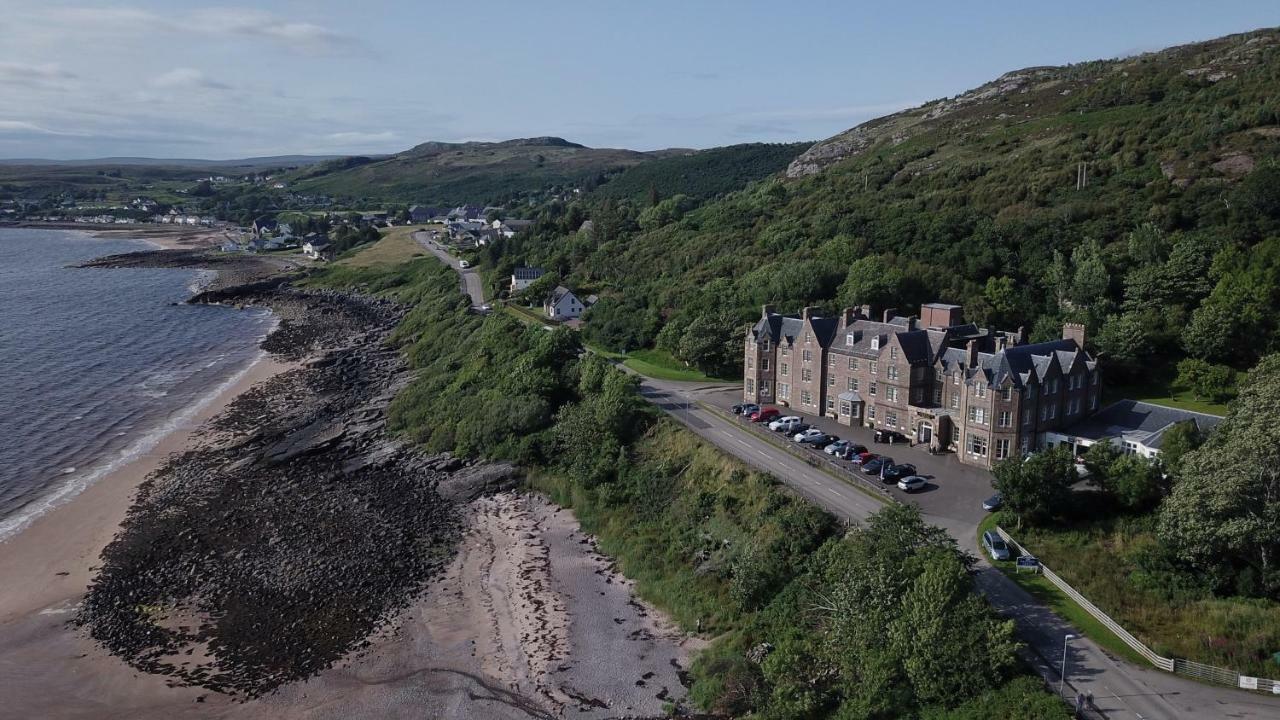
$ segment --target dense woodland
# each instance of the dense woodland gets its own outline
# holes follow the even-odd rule
[[[1064,320],[1082,321],[1114,384],[1156,375],[1172,380],[1182,360],[1183,380],[1211,398],[1229,397],[1235,376],[1276,347],[1277,316],[1271,310],[1280,296],[1280,54],[1276,33],[1269,31],[1123,60],[1045,69],[1018,90],[940,101],[871,125],[902,129],[879,134],[865,151],[799,180],[768,179],[720,199],[705,202],[656,183],[646,199],[616,199],[597,193],[578,203],[551,203],[539,209],[534,231],[489,248],[487,262],[501,273],[518,264],[539,265],[605,298],[589,315],[588,337],[616,351],[658,344],[708,371],[736,361],[741,328],[766,302],[793,311],[804,305],[835,308],[860,303],[911,310],[924,301],[960,302],[971,319],[1001,328],[1027,327],[1035,340],[1054,336]],[[1087,162],[1087,183],[1078,188],[1079,164]]]
[[[395,267],[355,268],[336,263],[311,281],[316,285],[362,288],[415,305],[394,336],[418,371],[414,382],[394,400],[388,420],[401,434],[433,450],[450,449],[465,455],[516,460],[534,471],[533,484],[569,507],[638,584],[641,593],[671,614],[684,628],[717,638],[693,668],[692,700],[707,711],[781,718],[1063,718],[1065,709],[1016,658],[1012,622],[998,618],[973,590],[968,558],[942,530],[926,526],[915,509],[894,505],[849,534],[827,514],[678,429],[635,393],[635,381],[595,355],[582,355],[577,334],[564,329],[549,333],[500,313],[484,317],[472,314],[452,269],[426,258]]]

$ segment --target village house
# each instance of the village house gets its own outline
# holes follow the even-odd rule
[[[547,298],[544,303],[544,312],[548,318],[561,321],[579,318],[589,305],[580,300],[573,292],[563,286],[557,286]]]
[[[494,220],[492,224],[493,230],[498,231],[503,237],[508,238],[514,237],[518,233],[525,230],[534,223],[533,221],[525,220],[509,219],[511,220]]]
[[[304,243],[302,249],[305,256],[313,260],[328,260],[332,259],[332,253],[330,245],[323,239],[318,238]]]
[[[518,292],[528,287],[545,274],[541,268],[531,267],[518,267],[513,270],[511,278],[511,292]]]
[[[426,223],[431,221],[440,215],[440,211],[436,208],[419,205],[414,205],[409,208],[410,221],[413,223]]]
[[[1096,361],[1084,351],[1084,326],[1067,323],[1061,340],[1026,345],[1024,332],[995,332],[963,321],[961,306],[933,303],[921,307],[921,317],[899,317],[893,309],[884,311],[879,321],[870,319],[870,308],[848,309],[835,318],[818,317],[810,307],[797,316],[782,316],[766,305],[760,320],[746,331],[743,397],[749,402],[787,406],[802,414],[830,416],[842,424],[894,431],[935,451],[953,451],[962,462],[990,468],[997,461],[1045,447],[1049,436],[1097,412],[1101,389]]]

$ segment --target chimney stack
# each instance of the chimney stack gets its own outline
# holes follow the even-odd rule
[[[888,323],[896,317],[896,308],[889,308],[884,310],[882,323]]]
[[[802,311],[802,319],[806,321],[810,320],[811,317],[813,317],[813,311],[816,309],[812,306],[805,306]]]
[[[839,326],[842,329],[847,327],[859,318],[857,309],[851,308],[846,308],[842,311]]]
[[[1001,352],[1005,350],[1008,344],[1009,339],[1008,335],[1001,333],[995,337],[995,352]]]
[[[907,330],[915,330],[918,328],[918,324],[917,317],[913,315],[907,317]]]
[[[762,318],[766,318],[775,312],[775,307],[770,304],[764,304],[762,308]]]
[[[967,357],[967,367],[976,367],[978,364],[978,339],[969,339],[966,345]]]
[[[863,304],[860,308],[860,314],[863,319],[871,319],[871,305],[867,304]]]
[[[1067,339],[1074,340],[1079,348],[1083,349],[1085,344],[1086,334],[1085,336],[1086,329],[1084,324],[1067,322],[1063,326],[1062,339]]]

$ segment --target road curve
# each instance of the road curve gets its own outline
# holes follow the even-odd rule
[[[459,259],[450,254],[443,246],[430,239],[429,234],[425,231],[419,230],[412,234],[413,238],[425,249],[459,273],[463,291],[468,294],[474,307],[479,307],[485,304],[482,279],[475,268],[463,269],[459,266]]]

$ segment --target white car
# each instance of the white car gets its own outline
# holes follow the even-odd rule
[[[803,432],[797,434],[792,437],[793,441],[799,443],[807,442],[806,440],[812,441],[821,437],[825,437],[825,433],[823,431],[816,428],[811,428]]]
[[[802,419],[797,416],[783,416],[769,423],[768,428],[773,431],[780,431],[786,428],[787,426],[800,423]]]
[[[470,263],[465,260],[459,260],[459,269],[466,269],[470,268]]]

